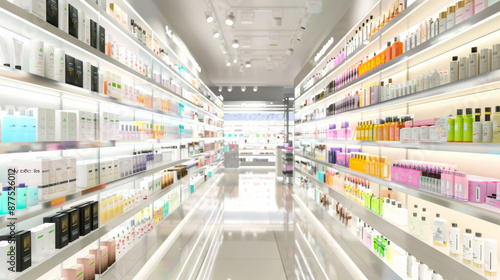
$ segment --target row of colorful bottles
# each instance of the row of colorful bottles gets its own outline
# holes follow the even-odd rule
[[[377,119],[370,121],[358,122],[358,125],[356,129],[356,140],[363,141],[400,141],[400,130],[405,127],[405,122],[413,120],[412,116],[403,116],[399,117],[395,116],[393,117],[389,117]]]
[[[351,153],[349,161],[349,168],[354,170],[375,176],[386,179],[389,178],[389,165],[387,162],[387,157],[383,156],[379,156],[371,155],[364,153]]]

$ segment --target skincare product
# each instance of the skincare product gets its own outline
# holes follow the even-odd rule
[[[473,142],[482,142],[483,127],[483,123],[481,121],[481,110],[480,108],[476,108],[475,110],[473,126]]]
[[[44,44],[44,58],[45,62],[44,65],[45,77],[49,78],[54,80],[55,78],[55,71],[54,73],[55,65],[55,50],[54,45],[50,44]]]
[[[491,107],[486,107],[485,110],[485,120],[482,124],[482,142],[491,143],[493,140],[493,121],[491,121]]]
[[[46,21],[56,27],[59,27],[59,9],[58,11],[59,6],[58,1],[63,1],[61,0],[46,0]]]
[[[23,60],[23,49],[24,45],[23,41],[21,41],[15,38],[13,38],[14,59],[14,63],[15,69],[20,70],[22,70]],[[31,53],[30,56],[31,58]]]
[[[78,17],[78,9],[77,9],[73,6],[70,4],[68,4],[69,17],[68,24],[69,24],[68,29],[68,33],[74,37],[78,39],[79,22]]]
[[[484,239],[482,238],[482,234],[478,232],[476,232],[474,237],[472,240],[472,258],[473,266],[477,268],[482,268],[484,264]]]
[[[447,230],[447,220],[442,218],[440,218],[440,214],[436,214],[436,217],[434,218],[433,225],[433,242],[435,245],[442,246],[446,246],[447,242],[447,234],[446,236]]]
[[[457,224],[452,222],[452,226],[449,230],[449,252],[450,256],[454,257],[458,257],[459,255],[460,241],[459,243],[460,230]]]
[[[480,52],[480,61],[479,66],[480,64],[480,69],[479,74],[483,74],[491,71],[492,69],[492,49],[487,48],[483,48]]]
[[[454,82],[459,80],[459,69],[458,56],[454,56],[453,55],[452,60],[450,63],[450,83]]]
[[[500,44],[494,44],[492,48],[492,71],[500,69]]]
[[[462,243],[463,241],[463,261],[464,263],[471,264],[473,259],[472,242],[473,238],[472,231],[471,229],[466,229],[466,231],[463,236]]]
[[[43,222],[46,223],[53,223],[55,227],[55,248],[60,249],[68,245],[69,239],[69,218],[67,213],[62,213],[60,214],[56,214],[52,216],[46,217],[43,218]]]
[[[498,261],[497,257],[498,251],[497,253],[498,244],[497,240],[493,239],[484,239],[484,266],[485,274],[489,276],[496,276],[497,274],[497,269]]]
[[[69,21],[68,23],[69,18],[68,5],[68,0],[58,0],[58,17],[59,29],[60,29],[65,32],[68,33],[69,29]]]
[[[76,71],[75,63],[75,59],[72,57],[68,55],[65,55],[65,60],[66,64],[65,69],[65,82],[68,84],[74,85],[75,81],[75,69]]]
[[[468,74],[469,64],[468,57],[461,57],[459,61],[459,69],[458,74],[459,72],[459,80],[465,79],[465,78],[469,77]]]
[[[478,75],[479,73],[479,68],[480,64],[479,55],[477,51],[477,47],[473,47],[471,48],[471,52],[469,55],[468,77],[473,77]]]

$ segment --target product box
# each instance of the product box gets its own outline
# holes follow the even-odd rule
[[[79,224],[80,236],[84,236],[91,232],[92,228],[92,219],[91,204],[87,202],[76,206],[71,207],[72,209],[76,209],[78,210],[79,220]]]
[[[91,203],[90,201],[91,209],[92,226],[92,230],[94,230],[98,229],[99,225],[99,203],[96,201],[92,201]]]
[[[114,264],[116,260],[116,240],[114,239],[110,239],[106,241],[101,241],[100,245],[108,248],[108,266],[110,266]]]
[[[105,36],[105,28],[101,26],[99,26],[99,51],[102,51],[100,52],[105,53],[105,41],[106,43]]]
[[[52,256],[55,252],[56,233],[55,230],[55,223],[45,223],[40,226],[44,228],[45,231],[44,234],[46,238],[46,242],[45,251],[44,253],[46,258],[47,257]]]
[[[92,65],[91,68],[91,91],[95,92],[99,92],[99,76],[98,67],[96,67]]]
[[[55,114],[55,110],[51,109],[45,109],[46,132],[45,137],[45,141],[55,141],[56,139],[56,125]]]
[[[24,10],[30,13],[32,13],[36,16],[45,21],[46,21],[46,4],[45,0],[13,0],[15,1],[10,1]]]
[[[63,111],[58,110],[55,115],[56,125],[56,140],[59,141],[67,141],[69,140],[68,135],[68,113]]]
[[[499,208],[500,208],[500,200],[498,200],[498,196],[488,196],[486,199],[486,204]]]
[[[9,265],[10,258],[9,254],[13,254],[13,250],[11,250],[11,243],[10,245],[8,241],[0,241],[0,279],[4,280],[13,279],[15,278],[15,272],[10,270],[9,271],[10,263]]]
[[[74,85],[82,88],[83,86],[83,63],[81,60],[75,59],[75,70]]]
[[[69,21],[68,33],[74,37],[78,39],[79,22],[78,17],[78,9],[77,9],[73,6],[70,4],[68,4],[68,14],[69,18],[68,23]]]
[[[468,190],[469,192],[468,197],[468,201],[475,203],[486,203],[487,191],[487,182],[478,177],[468,175]]]
[[[67,280],[84,280],[84,274],[83,265],[79,264],[74,264],[74,265],[68,268],[63,268],[61,274],[61,276],[65,278]]]
[[[77,114],[73,112],[67,112],[68,120],[67,124],[68,126],[68,141],[77,141],[78,139],[78,129],[77,118]]]
[[[100,246],[100,252],[98,248],[89,249],[89,253],[93,255],[95,255],[94,256],[96,260],[96,274],[99,274],[103,272],[107,269],[108,265],[108,248],[105,246]]]
[[[66,55],[65,56],[65,60],[66,64],[65,69],[65,80],[67,84],[69,84],[74,85],[75,81],[75,75],[76,77],[75,70],[76,72],[75,60],[72,56]]]
[[[92,78],[91,66],[90,62],[83,62],[83,88],[89,90],[91,89],[91,76]]]
[[[31,257],[33,262],[40,262],[45,258],[46,242],[45,230],[43,227],[39,226],[39,227],[32,228],[30,231],[31,235],[32,247],[32,255]]]
[[[60,249],[68,245],[69,239],[69,218],[68,213],[62,212],[48,217],[44,217],[43,220],[44,223],[53,223],[55,228],[55,248]]]
[[[90,20],[90,46],[91,46],[97,49],[98,41],[98,30],[96,21]]]
[[[0,236],[0,241],[5,241],[14,240],[16,249],[15,253],[16,257],[16,272],[21,272],[25,270],[31,266],[32,259],[31,256],[31,232],[25,230],[23,231],[19,231],[8,235]]]
[[[72,208],[64,211],[58,212],[56,212],[62,214],[66,213],[68,215],[69,227],[69,239],[68,237],[69,242],[72,242],[78,239],[80,235],[79,215],[79,211],[76,209]]]
[[[94,280],[95,278],[96,271],[95,264],[95,256],[91,254],[89,254],[83,257],[77,258],[77,263],[82,265],[83,269],[84,280]]]
[[[94,163],[90,161],[79,161],[76,168],[77,172],[77,187],[79,188],[88,189],[86,188],[91,188],[97,185],[97,183],[95,180],[95,173],[94,175],[95,170]]]
[[[79,24],[78,33],[78,37],[81,41],[85,42],[86,40],[86,30],[85,21],[86,15],[85,11],[81,10],[79,10],[78,13]]]
[[[59,26],[58,19],[59,18],[58,13],[58,0],[47,0],[46,3],[46,21],[56,27],[58,27]]]
[[[46,141],[46,110],[42,108],[38,108],[36,107],[29,109],[33,111],[33,116],[36,120],[36,140],[37,142],[41,142]]]

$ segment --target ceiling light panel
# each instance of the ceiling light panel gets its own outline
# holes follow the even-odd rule
[[[243,10],[241,11],[240,12],[240,23],[243,25],[249,25],[253,24],[255,18],[255,14],[253,10]]]

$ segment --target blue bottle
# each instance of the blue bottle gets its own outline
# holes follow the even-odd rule
[[[8,206],[9,208],[9,197],[11,197],[13,196],[9,195],[10,190],[9,192],[10,187],[8,186],[4,186],[3,188],[2,186],[1,204],[2,204],[1,209],[2,210],[1,214],[7,214],[9,213]],[[10,200],[10,201],[14,202],[14,203],[13,207],[15,205],[15,200],[11,199]]]
[[[17,136],[17,118],[14,114],[14,109],[12,106],[8,106],[7,109],[6,115],[2,117],[1,123],[2,138],[2,142],[16,142]]]
[[[17,197],[16,201],[17,205],[17,209],[26,209],[27,207],[27,188],[25,184],[24,183],[20,183],[16,191]]]
[[[26,115],[26,111],[24,108],[20,108],[19,112],[19,116],[17,118],[17,133],[16,142],[27,142],[28,140],[29,129],[28,126],[28,118]]]
[[[38,204],[38,186],[28,186],[27,191],[27,205],[29,206],[33,206]]]
[[[28,137],[27,142],[36,142],[37,140],[37,120],[33,115],[33,110],[29,110],[27,111],[28,131]]]

